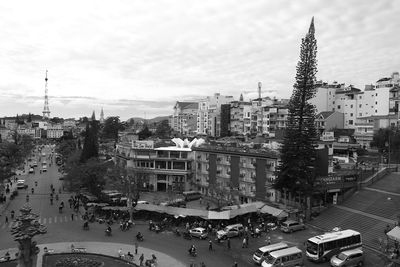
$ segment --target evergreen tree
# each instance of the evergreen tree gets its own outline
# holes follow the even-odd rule
[[[314,26],[314,18],[312,18],[311,24],[308,32],[302,40],[300,54],[300,58],[296,68],[296,81],[294,85],[294,89],[288,105],[288,121],[283,144],[281,148],[281,163],[277,171],[277,180],[274,187],[279,190],[285,189],[293,193],[299,192],[306,196],[310,196],[313,190],[315,175],[315,161],[316,155],[315,146],[317,138],[317,134],[314,123],[315,117],[315,107],[308,102],[315,94],[315,88],[317,68],[317,59],[316,61],[317,45],[316,40],[314,35],[315,31]]]
[[[83,147],[80,160],[83,163],[87,161],[89,159],[93,157],[98,157],[98,120],[97,122],[94,116],[94,111],[90,122],[87,122],[86,127]]]

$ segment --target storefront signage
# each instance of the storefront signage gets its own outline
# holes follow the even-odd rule
[[[154,141],[132,141],[132,148],[135,149],[154,149]]]

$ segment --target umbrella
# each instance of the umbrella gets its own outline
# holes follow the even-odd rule
[[[390,239],[400,242],[400,227],[398,226],[396,226],[396,227],[392,229],[392,230],[387,233],[387,235]]]

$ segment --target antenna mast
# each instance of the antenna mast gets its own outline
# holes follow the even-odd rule
[[[48,99],[48,80],[47,76],[48,70],[46,70],[45,83],[45,89],[44,108],[42,114],[43,112],[43,120],[49,119],[50,117],[50,113]]]

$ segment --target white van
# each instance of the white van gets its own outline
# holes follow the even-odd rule
[[[260,265],[268,254],[274,251],[275,251],[283,249],[288,248],[288,246],[286,243],[282,242],[274,244],[273,244],[261,247],[253,254],[253,258],[252,258],[255,263]]]
[[[265,257],[265,259],[262,264],[263,267],[287,267],[304,266],[303,254],[301,250],[299,248],[295,247],[291,247],[285,249],[279,250],[269,253],[270,254]]]

